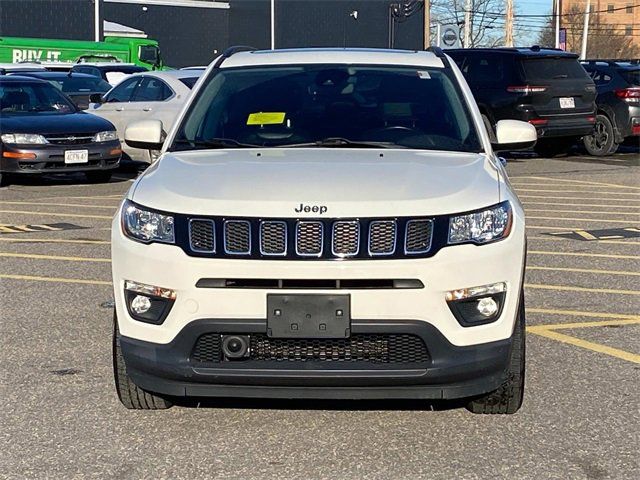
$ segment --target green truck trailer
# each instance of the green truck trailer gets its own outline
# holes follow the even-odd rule
[[[138,38],[107,36],[103,42],[81,41],[71,40],[11,37],[0,37],[0,63],[37,62],[77,62],[83,60],[98,61],[102,59],[114,60],[134,64],[151,69],[161,69],[163,65],[157,40]]]

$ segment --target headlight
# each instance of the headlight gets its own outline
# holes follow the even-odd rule
[[[96,134],[93,138],[93,142],[104,142],[118,140],[117,132],[115,131],[104,131]]]
[[[12,134],[4,134],[0,136],[3,143],[12,144],[45,144],[50,143],[42,135],[36,134],[25,134],[16,133]]]
[[[455,216],[450,218],[449,225],[448,244],[456,244],[470,242],[479,244],[486,243],[504,238],[508,236],[510,232],[512,223],[512,210],[508,200],[488,209],[463,215]]]
[[[155,242],[174,243],[175,239],[174,228],[174,216],[163,214],[144,209],[127,200],[123,206],[122,215],[122,224],[125,235],[136,240],[148,243]]]

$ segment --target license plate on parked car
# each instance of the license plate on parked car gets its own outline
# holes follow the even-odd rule
[[[561,108],[566,109],[571,108],[575,108],[575,99],[572,97],[563,97],[559,99],[560,105]]]
[[[65,164],[85,163],[89,162],[88,161],[88,150],[69,150],[65,152]]]
[[[267,294],[267,333],[269,337],[276,338],[349,338],[351,326],[350,309],[350,295],[298,294],[287,295]]]

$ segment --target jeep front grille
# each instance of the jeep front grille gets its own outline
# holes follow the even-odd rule
[[[179,215],[176,219],[176,242],[191,256],[218,256],[230,258],[273,259],[296,259],[300,260],[321,259],[333,260],[411,258],[418,256],[429,256],[433,254],[432,243],[434,236],[434,218],[358,219],[314,219],[310,220],[282,219],[187,218]],[[441,226],[446,230],[446,224],[442,221]]]

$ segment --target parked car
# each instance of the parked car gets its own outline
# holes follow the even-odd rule
[[[19,73],[22,75],[41,79],[47,81],[59,89],[68,96],[69,96],[79,109],[83,110],[88,108],[91,95],[97,94],[101,95],[109,91],[111,87],[108,83],[97,77],[80,73],[67,72],[69,73],[59,72],[47,71],[45,72],[35,72]]]
[[[592,132],[595,119],[595,102],[596,90],[593,82],[581,67],[577,55],[559,50],[532,47],[528,48],[502,48],[454,49],[446,51],[460,67],[472,90],[489,131],[493,136],[496,123],[503,119],[516,119],[526,121],[535,126],[538,133],[538,141],[535,148],[538,153],[544,156],[553,156],[565,152],[582,137]]]
[[[96,76],[101,78],[112,86],[115,86],[125,78],[135,73],[145,72],[149,71],[145,68],[134,64],[129,64],[114,62],[98,62],[94,63],[84,62],[72,66],[72,71]]]
[[[37,63],[0,63],[0,75],[4,75],[12,73],[23,72],[29,72],[46,71],[46,69],[41,65]]]
[[[173,70],[174,71],[137,73],[126,79],[103,96],[94,96],[93,100],[100,102],[91,104],[88,112],[111,121],[117,128],[119,138],[123,141],[125,128],[131,122],[144,119],[157,119],[162,121],[165,128],[165,133],[169,131],[176,117],[190,95],[191,89],[202,72]],[[124,151],[133,160],[151,163],[156,158],[158,153],[125,146]]]
[[[526,244],[524,213],[495,151],[533,146],[537,130],[527,122],[501,119],[495,127],[500,144],[492,145],[472,95],[458,67],[438,48],[429,51],[308,49],[251,52],[227,50],[196,87],[183,116],[162,146],[162,121],[146,120],[129,124],[125,136],[129,144],[146,149],[165,149],[161,157],[130,189],[112,224],[112,264],[115,305],[114,368],[118,397],[127,408],[153,409],[170,407],[172,396],[231,396],[305,398],[378,398],[467,399],[468,408],[475,413],[515,413],[522,404],[525,366],[525,320],[523,282]]]
[[[12,75],[0,77],[0,183],[8,181],[7,175],[32,175],[46,173],[84,172],[90,182],[107,182],[118,165],[122,150],[114,126],[109,122],[81,111],[57,88],[46,81],[31,77]]]
[[[615,153],[621,143],[628,139],[640,137],[640,65],[637,60],[589,60],[581,63],[594,81],[597,88],[597,114],[593,133],[584,137],[583,141],[586,149],[590,154],[597,156],[609,155]]]

